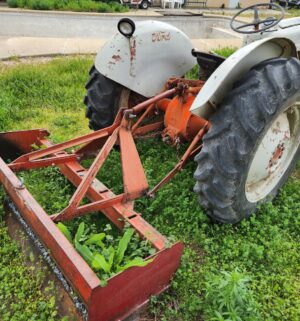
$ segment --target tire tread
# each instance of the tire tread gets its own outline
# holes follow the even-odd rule
[[[256,144],[263,131],[288,98],[300,92],[300,62],[295,58],[277,58],[260,63],[253,68],[240,80],[235,84],[233,89],[224,100],[218,111],[210,120],[212,125],[208,132],[203,139],[203,148],[195,158],[198,165],[194,175],[197,182],[193,190],[199,195],[199,202],[207,211],[213,220],[225,223],[235,223],[251,215],[254,207],[252,203],[243,203],[240,198],[242,177],[247,169]]]

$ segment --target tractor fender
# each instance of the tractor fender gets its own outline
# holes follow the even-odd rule
[[[172,25],[158,21],[153,21],[141,21],[135,22],[136,28],[132,38],[127,38],[118,32],[107,42],[104,45],[96,57],[95,66],[98,71],[108,78],[146,97],[151,97],[161,92],[164,84],[171,76],[181,77],[197,63],[191,52],[193,46],[189,38],[181,31]]]
[[[223,62],[214,72],[207,81],[195,99],[191,107],[190,111],[199,116],[208,119],[215,111],[226,95],[232,88],[234,83],[250,70],[252,67],[265,60],[279,57],[283,57],[287,58],[292,56],[297,57],[297,52],[295,44],[290,39],[274,37],[272,38],[267,38],[253,42],[241,48]]]

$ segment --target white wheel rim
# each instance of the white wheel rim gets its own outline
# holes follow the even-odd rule
[[[257,202],[265,198],[276,186],[288,168],[294,157],[300,145],[300,101],[290,106],[275,119],[266,133],[256,151],[249,170],[245,187],[246,197],[249,202]]]

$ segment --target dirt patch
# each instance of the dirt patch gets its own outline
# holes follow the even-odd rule
[[[72,59],[77,57],[84,58],[94,57],[96,55],[52,55],[50,56],[29,57],[20,57],[14,56],[8,59],[0,61],[0,68],[9,69],[7,68],[14,67],[20,65],[30,65],[45,64],[55,59],[59,59],[59,58],[63,57],[67,59]]]

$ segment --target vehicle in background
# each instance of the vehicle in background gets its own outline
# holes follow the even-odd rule
[[[120,0],[121,4],[124,4],[129,6],[130,7],[138,7],[142,9],[148,9],[152,4],[152,0]]]
[[[280,0],[278,1],[281,6],[287,9],[300,9],[300,0]]]

